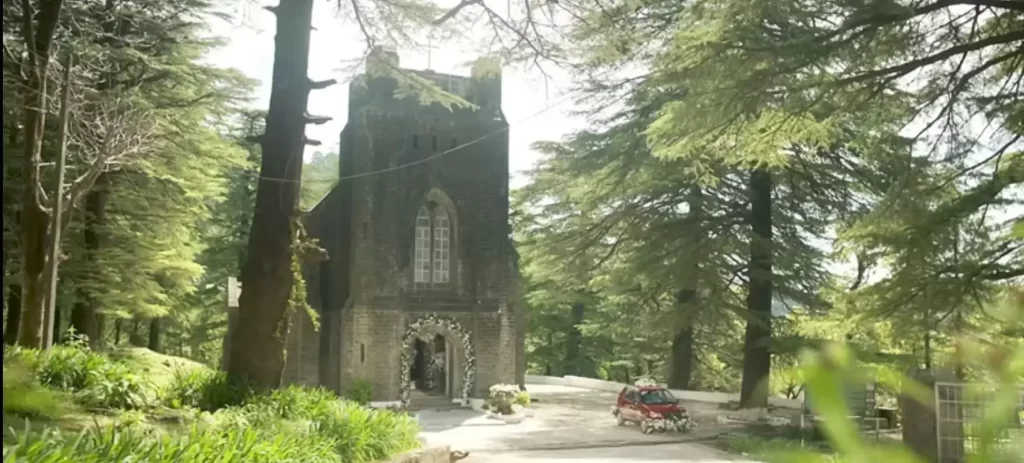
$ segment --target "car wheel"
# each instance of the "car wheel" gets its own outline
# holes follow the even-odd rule
[[[623,417],[621,413],[616,413],[615,416],[616,424],[619,426],[625,426],[627,423],[626,419]]]
[[[650,434],[653,432],[653,428],[649,423],[649,421],[645,419],[640,422],[640,429],[642,433],[646,434]]]

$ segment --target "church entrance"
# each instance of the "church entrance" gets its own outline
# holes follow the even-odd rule
[[[453,363],[451,357],[454,351],[445,337],[440,334],[435,334],[432,338],[424,339],[416,339],[414,343],[414,356],[410,366],[410,379],[412,383],[412,399],[417,403],[430,402],[438,402],[438,404],[448,404],[453,397],[451,391],[453,382],[451,377],[452,369],[448,367]]]
[[[402,406],[419,409],[449,407],[456,403],[468,407],[474,383],[476,358],[470,334],[455,319],[428,313],[409,324],[402,339],[400,379],[400,395]]]

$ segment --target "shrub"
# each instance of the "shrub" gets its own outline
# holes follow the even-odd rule
[[[87,381],[87,387],[78,394],[84,404],[98,407],[130,410],[139,408],[145,405],[146,390],[140,378],[122,365],[110,362],[105,368],[90,372],[90,377]]]
[[[117,461],[159,463],[182,462],[255,463],[290,462],[297,463],[337,463],[341,461],[335,453],[336,443],[328,436],[317,435],[306,430],[289,430],[284,428],[266,429],[239,426],[218,428],[196,426],[181,434],[165,434],[148,432],[138,427],[112,426],[88,431],[78,436],[67,436],[51,430],[40,435],[23,434],[15,445],[4,448],[4,461],[54,462],[69,461],[96,463]]]
[[[336,442],[336,450],[343,462],[365,462],[381,460],[398,453],[417,448],[420,444],[418,438],[419,426],[410,416],[388,410],[373,410],[350,401],[339,400],[331,391],[293,386],[254,397],[238,411],[226,410],[222,419],[235,425],[266,427],[286,426],[290,423],[302,423],[313,433],[328,436]]]
[[[252,388],[247,385],[238,383],[229,379],[226,373],[207,369],[177,370],[170,383],[162,392],[162,401],[170,408],[180,408],[189,407],[212,412],[226,407],[242,405],[252,394]]]
[[[514,403],[523,407],[529,407],[531,403],[530,394],[526,391],[518,391],[515,397]]]
[[[25,418],[38,418],[55,419],[65,411],[67,399],[62,393],[40,385],[29,373],[24,365],[15,362],[7,363],[6,358],[3,373],[3,395],[4,415],[15,416]]]
[[[74,345],[54,346],[48,351],[42,352],[25,350],[25,359],[40,383],[58,389],[74,392],[82,391],[99,379],[105,377],[105,370],[109,367],[110,361],[103,356],[91,351],[86,347]]]
[[[5,363],[10,362],[24,366],[28,375],[33,377],[39,385],[71,393],[86,405],[105,408],[134,409],[144,406],[147,389],[141,378],[134,374],[124,365],[112,360],[104,355],[91,351],[84,342],[75,338],[68,345],[56,346],[47,351],[16,349],[9,355],[5,355]]]
[[[367,380],[358,378],[350,381],[342,395],[346,398],[362,405],[367,405],[372,400],[373,392],[373,386],[371,382]]]
[[[418,424],[409,416],[388,410],[377,410],[364,407],[352,402],[337,402],[335,407],[318,416],[312,416],[314,433],[322,433],[335,439],[337,443],[337,451],[343,462],[368,462],[382,460],[399,453],[420,447]]]

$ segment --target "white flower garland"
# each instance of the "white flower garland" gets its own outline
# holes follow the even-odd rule
[[[634,384],[637,387],[656,387],[657,385],[656,381],[651,378],[647,377],[641,377],[636,380]]]
[[[679,419],[658,419],[644,418],[645,428],[648,434],[654,432],[665,432],[672,431],[689,432],[696,429],[696,422],[687,416],[685,416]]]
[[[413,349],[416,340],[437,334],[455,336],[461,341],[464,351],[464,370],[461,399],[463,405],[468,405],[475,375],[475,356],[470,334],[456,320],[431,313],[410,324],[404,333],[401,354],[401,360],[400,399],[403,406],[407,408],[410,402],[410,367],[412,363]]]

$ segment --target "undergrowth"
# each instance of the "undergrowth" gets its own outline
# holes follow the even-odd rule
[[[204,367],[178,371],[164,384],[155,384],[134,374],[125,360],[90,351],[84,344],[76,343],[44,352],[14,348],[4,353],[4,415],[9,434],[5,434],[4,462],[179,462],[364,462],[380,460],[417,447],[419,427],[410,417],[385,410],[372,410],[338,397],[328,390],[293,387],[258,394],[246,385],[232,382],[224,374]],[[83,431],[73,432],[62,426],[62,419],[85,410],[105,416],[107,425],[97,420]]]

